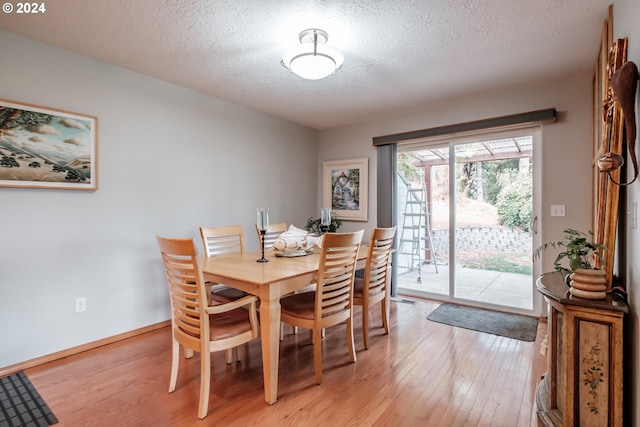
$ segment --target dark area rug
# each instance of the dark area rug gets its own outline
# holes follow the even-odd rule
[[[21,370],[20,372],[1,378],[0,379],[0,427],[47,427],[58,422],[58,420],[49,408],[28,378]]]
[[[432,321],[449,325],[511,338],[530,342],[535,341],[537,330],[538,320],[528,316],[513,314],[503,313],[491,310],[463,306],[449,303],[444,303],[437,308],[426,318]]]

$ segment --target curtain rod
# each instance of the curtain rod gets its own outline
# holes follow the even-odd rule
[[[557,113],[555,108],[548,108],[550,109],[539,110],[511,115],[455,124],[419,130],[411,131],[388,135],[373,137],[373,145],[377,146],[397,143],[403,141],[457,133],[513,125],[538,122],[551,121],[555,122],[557,118]]]

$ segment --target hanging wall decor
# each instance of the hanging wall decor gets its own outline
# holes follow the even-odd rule
[[[626,148],[633,167],[633,177],[630,181],[623,183],[614,181],[615,184],[625,186],[635,182],[638,176],[638,164],[635,149],[636,131],[635,108],[637,84],[639,76],[638,69],[635,63],[630,61],[623,64],[613,75],[611,81],[611,87],[616,99],[620,106],[624,123],[624,132],[626,139]],[[619,167],[624,163],[624,159],[620,154],[614,153],[606,153],[602,157],[615,159],[612,166]],[[612,170],[604,170],[601,167],[601,171],[609,173]]]
[[[323,206],[331,208],[332,215],[341,220],[354,221],[367,221],[368,177],[368,158],[361,158],[351,160],[333,161],[323,162]]]
[[[620,189],[620,169],[606,166],[602,171],[598,168],[609,163],[621,162],[623,150],[623,114],[619,101],[616,97],[612,85],[612,79],[614,75],[623,65],[626,61],[627,47],[627,38],[617,40],[611,44],[606,57],[601,52],[599,66],[596,75],[596,101],[602,100],[596,111],[600,111],[601,115],[596,122],[595,136],[597,143],[594,165],[594,225],[595,241],[607,247],[604,263],[608,289],[612,286],[618,216]],[[603,30],[602,44],[606,47],[606,42],[610,36],[610,30]],[[608,157],[608,161],[603,157]]]
[[[0,99],[0,187],[15,187],[82,190],[97,190],[97,118],[76,113]]]

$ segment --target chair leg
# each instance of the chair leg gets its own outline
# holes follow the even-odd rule
[[[185,358],[189,359],[193,357],[194,353],[195,352],[191,349],[185,349]]]
[[[244,360],[246,356],[246,346],[249,344],[244,344],[237,347],[237,361],[239,362]]]
[[[353,317],[349,317],[349,319],[347,319],[347,338],[349,349],[350,359],[352,362],[356,362],[356,355],[354,338],[353,329]]]
[[[233,348],[230,348],[225,351],[226,358],[226,362],[227,364],[231,364],[233,361]]]
[[[390,333],[389,324],[389,309],[386,298],[381,301],[382,318],[385,334],[389,334]]]
[[[314,357],[314,362],[315,378],[318,385],[322,383],[322,348],[321,329],[312,329],[312,334]]]
[[[211,354],[207,351],[201,354],[200,392],[198,413],[198,417],[202,419],[206,417],[208,411],[208,407],[210,387],[211,361]]]
[[[175,340],[173,340],[172,345],[172,361],[170,378],[169,393],[172,393],[175,389],[177,381],[178,370],[179,366],[179,350],[180,344]],[[185,351],[186,353],[186,348]]]
[[[283,341],[284,339],[284,324],[285,323],[281,322],[280,329],[280,340]],[[292,326],[292,334],[295,335],[298,333],[298,327],[296,326]]]
[[[362,307],[362,326],[363,338],[364,348],[368,350],[369,340],[369,313],[368,306],[364,305]]]

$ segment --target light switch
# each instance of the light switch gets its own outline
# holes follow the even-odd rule
[[[551,205],[551,216],[560,217],[564,217],[565,215],[565,205]]]

